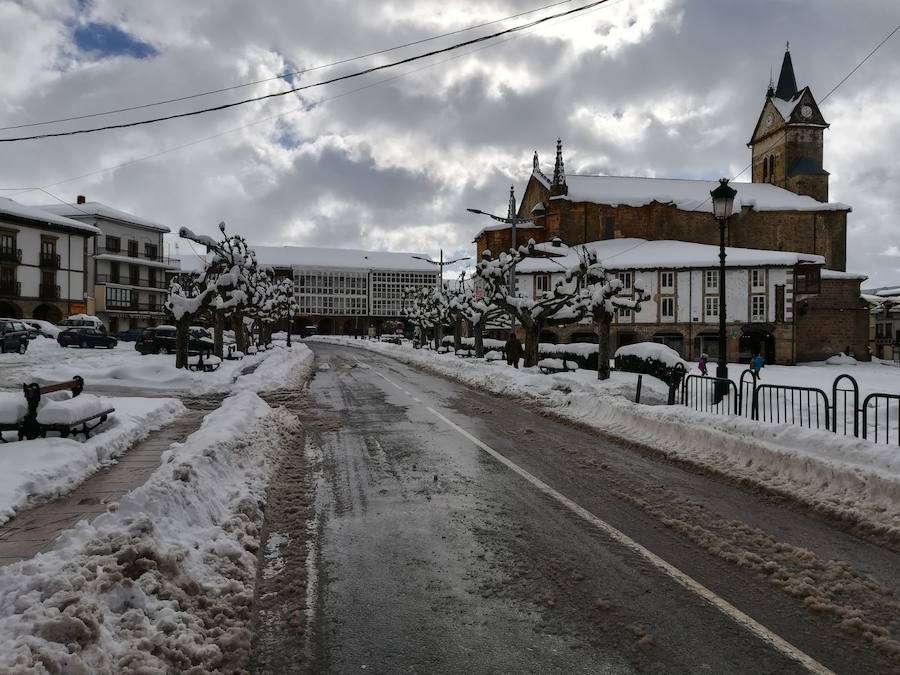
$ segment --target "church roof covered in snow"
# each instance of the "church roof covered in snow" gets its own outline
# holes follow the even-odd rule
[[[698,268],[709,269],[718,267],[719,246],[714,245],[668,240],[647,240],[636,238],[620,238],[586,243],[587,248],[596,252],[599,260],[607,269],[669,269]],[[726,267],[780,266],[784,267],[804,263],[824,265],[824,256],[792,252],[726,247]],[[536,245],[535,250],[553,257],[533,257],[525,259],[516,267],[519,273],[536,273],[561,272],[577,264],[582,246],[569,247],[564,244],[555,247],[551,242]]]
[[[100,234],[100,230],[92,225],[77,221],[52,212],[41,207],[24,205],[4,197],[0,197],[0,219],[5,215],[19,219],[23,219],[85,232],[91,234]]]
[[[43,205],[38,208],[71,218],[93,217],[104,218],[166,233],[171,231],[168,227],[152,221],[134,215],[95,201],[78,204],[63,204]]]
[[[566,199],[573,202],[582,202],[639,207],[655,202],[671,205],[681,210],[712,213],[710,191],[718,186],[718,181],[660,178],[629,177],[570,174],[566,176],[568,195],[552,197],[550,199]],[[807,196],[797,194],[768,183],[754,183],[732,182],[730,186],[737,191],[735,206],[751,208],[757,211],[796,211],[851,210],[850,206],[837,202],[824,203]]]
[[[438,273],[438,266],[414,257],[429,258],[426,254],[419,253],[394,252],[296,246],[251,246],[256,253],[257,261],[262,265],[274,267],[303,267],[329,269],[383,270]],[[183,271],[193,271],[198,269],[202,261],[197,255],[186,255],[181,258]]]

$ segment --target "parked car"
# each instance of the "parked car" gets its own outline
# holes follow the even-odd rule
[[[57,341],[62,347],[77,346],[81,348],[92,348],[101,347],[111,349],[115,347],[117,343],[116,338],[109,336],[95,328],[82,326],[83,327],[73,327],[62,330],[58,336]]]
[[[21,320],[5,318],[0,318],[0,353],[14,352],[24,355],[27,350],[29,340],[27,327]]]
[[[57,338],[62,329],[47,321],[35,319],[27,319],[22,322],[34,328],[39,334],[45,337],[55,339]]]
[[[134,342],[140,339],[145,329],[137,328],[135,329],[130,329],[119,331],[113,335],[119,340],[125,342]]]
[[[142,334],[135,344],[135,349],[143,355],[150,354],[166,354],[175,353],[176,327],[167,325],[145,328]],[[188,345],[188,352],[196,354],[201,352],[207,354],[212,352],[214,345],[204,328],[191,327]]]
[[[108,333],[107,328],[100,319],[95,316],[83,314],[74,315],[60,322],[58,326],[63,329],[73,327],[91,327],[105,334]]]
[[[382,334],[379,339],[380,342],[385,342],[400,345],[402,341],[402,335],[392,334]]]

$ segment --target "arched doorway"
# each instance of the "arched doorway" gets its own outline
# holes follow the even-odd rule
[[[63,319],[61,310],[56,306],[48,304],[41,304],[35,308],[32,314],[32,318],[39,320],[47,321],[51,323],[56,324]]]
[[[22,318],[22,311],[20,307],[14,303],[6,301],[0,301],[0,317],[11,318]]]
[[[775,352],[775,337],[766,327],[758,326],[744,326],[739,341],[739,363],[749,363],[756,354],[761,354],[764,358],[766,364],[774,364],[776,355]]]

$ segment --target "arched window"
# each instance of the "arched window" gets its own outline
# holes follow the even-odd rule
[[[763,182],[768,182],[769,172],[768,157],[764,157],[763,164]]]
[[[775,182],[775,156],[770,154],[769,161],[769,174],[770,182],[773,183]]]

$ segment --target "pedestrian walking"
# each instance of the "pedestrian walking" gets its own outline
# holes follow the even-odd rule
[[[523,353],[522,345],[514,333],[510,333],[508,339],[505,344],[505,351],[507,364],[518,368],[518,363]]]
[[[703,353],[700,357],[698,364],[698,368],[702,376],[708,376],[708,365],[707,367],[708,358],[707,354]]]
[[[758,352],[753,358],[751,362],[751,369],[756,375],[757,379],[761,379],[761,371],[765,364],[765,359]]]

